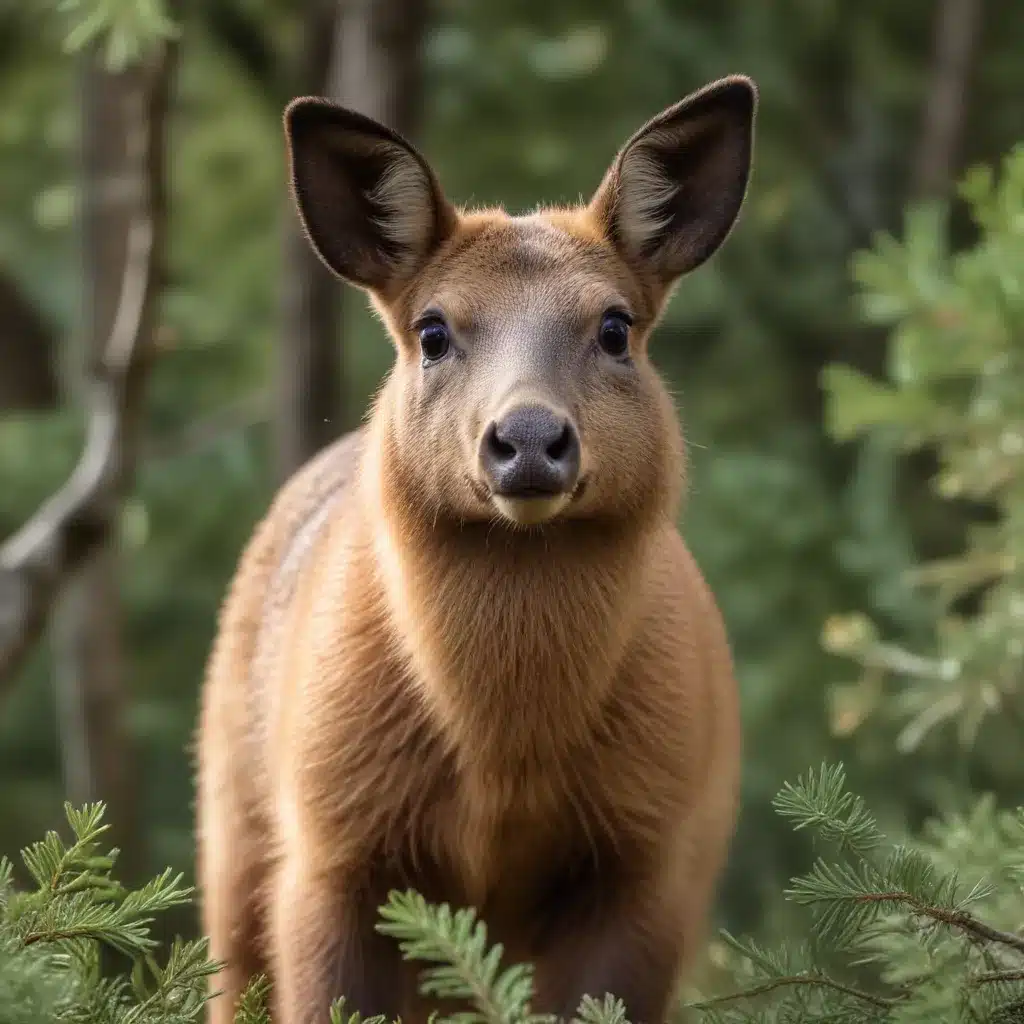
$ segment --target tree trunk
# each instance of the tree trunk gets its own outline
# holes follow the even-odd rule
[[[80,77],[80,175],[81,201],[80,240],[83,275],[81,330],[72,365],[70,389],[80,401],[122,361],[116,429],[117,450],[111,454],[111,491],[103,507],[103,537],[66,585],[60,597],[54,631],[56,685],[66,797],[72,801],[103,800],[107,805],[113,843],[122,850],[121,876],[130,879],[144,860],[136,804],[134,758],[126,723],[127,693],[120,609],[117,515],[135,456],[135,441],[141,409],[139,388],[151,350],[154,327],[151,296],[160,284],[162,234],[165,211],[162,166],[171,63],[168,55],[156,66],[137,66],[117,74],[104,71],[94,50],[83,55]],[[142,288],[138,328],[119,354],[108,349],[120,339],[116,328],[125,298],[136,286]],[[139,247],[139,218],[143,218],[149,246]],[[147,266],[134,266],[141,254]]]
[[[341,432],[344,383],[339,341],[341,295],[334,278],[313,252],[303,232],[292,202],[287,203],[284,244],[285,272],[283,335],[279,346],[277,432],[278,477],[285,479]],[[295,91],[299,94],[325,92],[332,56],[332,44],[338,12],[336,0],[309,0]]]
[[[384,122],[404,134],[414,136],[420,115],[421,47],[426,18],[426,0],[334,0],[309,4],[298,92],[321,94]],[[278,476],[284,479],[352,424],[344,402],[345,387],[340,334],[346,293],[315,255],[301,229],[292,203],[287,212],[283,336],[279,348],[277,434]]]
[[[957,173],[957,162],[962,141],[967,105],[968,84],[976,52],[982,16],[983,0],[938,0],[935,20],[932,64],[925,104],[921,137],[915,164],[912,193],[915,199],[939,198],[948,196]]]
[[[54,632],[56,681],[66,797],[77,804],[102,798],[109,806],[108,820],[119,833],[118,847],[133,851],[135,842],[125,834],[130,828],[130,755],[124,729],[125,709],[116,537],[105,541],[67,585],[58,605]],[[80,74],[80,182],[81,206],[80,239],[83,277],[81,330],[69,383],[79,400],[88,382],[92,362],[97,359],[109,335],[120,292],[132,208],[126,151],[125,100],[134,86],[132,72],[114,76],[100,69],[96,52],[84,54]]]

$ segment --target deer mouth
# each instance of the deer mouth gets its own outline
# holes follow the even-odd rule
[[[537,526],[553,520],[567,507],[571,500],[571,494],[564,492],[559,494],[539,494],[532,496],[518,494],[514,496],[494,494],[491,499],[492,505],[502,518],[517,526]]]
[[[502,519],[515,526],[539,526],[554,520],[579,498],[586,488],[587,478],[579,478],[571,491],[554,493],[538,488],[526,488],[510,493],[497,493],[481,482],[467,475],[467,481],[474,496],[482,504],[489,505]]]

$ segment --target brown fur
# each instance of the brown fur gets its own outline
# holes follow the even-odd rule
[[[201,701],[198,786],[199,879],[212,954],[228,963],[210,1019],[225,1024],[249,973],[268,971],[280,1024],[323,1021],[330,999],[345,994],[351,1009],[425,1020],[412,971],[372,926],[390,888],[417,887],[428,899],[476,907],[513,959],[537,964],[535,1009],[570,1016],[584,993],[622,996],[634,1024],[661,1022],[676,984],[698,947],[734,823],[740,769],[737,701],[726,637],[714,601],[674,525],[681,493],[685,451],[673,403],[646,355],[647,341],[676,277],[707,259],[729,231],[746,188],[755,93],[746,79],[729,79],[696,94],[651,122],[627,143],[589,205],[512,217],[499,210],[466,213],[449,206],[422,156],[387,129],[318,100],[296,100],[286,114],[296,197],[313,244],[336,273],[369,291],[396,345],[396,362],[364,426],[318,456],[284,487],[245,551],[224,607]],[[524,527],[496,510],[476,467],[481,433],[502,410],[527,398],[566,412],[582,439],[581,483],[566,506],[542,525]],[[437,366],[422,366],[414,323],[428,306],[442,309],[459,351]],[[615,362],[591,342],[609,305],[627,306],[632,316],[629,359]]]

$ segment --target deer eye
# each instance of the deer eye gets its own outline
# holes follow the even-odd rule
[[[598,344],[607,354],[620,359],[628,352],[629,330],[633,319],[627,314],[620,311],[609,311],[604,314],[598,333]]]
[[[451,342],[450,333],[447,325],[442,320],[430,320],[422,325],[419,330],[419,342],[425,364],[438,362],[446,356],[450,348]]]

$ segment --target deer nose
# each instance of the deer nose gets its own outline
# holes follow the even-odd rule
[[[480,455],[482,471],[493,492],[501,496],[523,498],[558,495],[572,490],[577,481],[580,463],[580,446],[578,434],[573,424],[565,417],[542,405],[528,405],[514,408],[489,425],[483,437]]]

